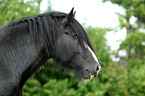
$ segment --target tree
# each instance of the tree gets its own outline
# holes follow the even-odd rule
[[[118,4],[118,5],[123,7],[125,10],[126,15],[118,14],[120,23],[120,28],[126,28],[127,32],[127,36],[125,40],[121,42],[120,47],[118,50],[118,51],[123,50],[125,50],[126,54],[126,56],[124,57],[119,56],[120,60],[118,63],[124,60],[127,65],[127,69],[128,73],[126,73],[127,77],[125,80],[126,80],[126,85],[129,85],[127,86],[126,87],[126,91],[128,95],[128,96],[145,95],[145,89],[144,91],[145,86],[144,83],[143,78],[145,78],[145,76],[143,75],[145,72],[143,68],[144,68],[145,64],[145,37],[145,33],[143,29],[145,28],[145,1],[143,0],[102,0],[105,1],[110,1],[114,4]],[[130,19],[135,16],[136,20],[135,24],[131,24],[130,21]]]
[[[117,5],[122,6],[125,10],[126,15],[125,13],[125,15],[121,14],[117,14],[119,15],[120,24],[121,28],[124,27],[127,29],[127,34],[131,33],[129,32],[135,32],[133,31],[137,30],[141,28],[144,28],[145,26],[145,1],[143,0],[103,0],[104,2],[109,1],[110,1],[114,4],[119,4]],[[136,21],[137,26],[132,25],[130,24],[130,20],[132,16],[136,17],[137,20]]]
[[[126,28],[127,32],[127,36],[131,35],[130,34],[130,33],[141,32],[138,30],[143,29],[145,28],[145,1],[143,0],[103,0],[104,2],[109,1],[110,1],[114,4],[118,4],[118,5],[123,7],[125,10],[126,15],[125,13],[125,15],[121,14],[118,13],[120,24],[120,28]],[[135,24],[131,24],[130,21],[133,16],[134,18],[135,16],[136,20]],[[128,54],[131,52],[127,52],[126,57],[127,60],[131,54]],[[132,47],[128,45],[127,47],[127,51],[128,50],[132,49]]]
[[[0,0],[0,25],[4,25],[9,24],[7,23],[13,20],[18,19],[19,19],[25,16],[33,16],[39,13],[40,13],[40,4],[42,0],[33,0],[29,1],[21,0]]]

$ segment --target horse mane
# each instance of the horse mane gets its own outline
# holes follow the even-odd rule
[[[57,29],[59,26],[60,24],[61,26],[60,21],[64,18],[68,16],[68,14],[60,12],[47,12],[49,13],[41,14],[37,15],[33,17],[24,17],[18,20],[10,22],[9,24],[1,28],[0,29],[0,30],[5,29],[9,29],[7,28],[12,27],[16,25],[23,24],[25,22],[27,22],[29,27],[30,34],[32,34],[32,36],[33,36],[35,40],[39,40],[40,35],[42,35],[44,40],[45,40],[45,49],[48,55],[49,53],[50,55],[50,51],[49,51],[50,49],[52,53],[51,53],[53,56],[53,47],[56,39],[56,35],[58,30]],[[71,31],[75,33],[78,38],[79,42],[83,49],[84,48],[85,48],[84,42],[86,44],[94,51],[94,49],[89,39],[87,34],[84,29],[77,20],[73,18],[67,25],[68,25]]]

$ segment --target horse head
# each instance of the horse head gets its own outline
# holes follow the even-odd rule
[[[101,69],[101,67],[95,54],[93,51],[94,51],[94,49],[87,35],[87,34],[81,25],[74,19],[75,13],[74,11],[73,13],[73,8],[70,13],[62,18],[64,19],[62,21],[61,19],[60,25],[58,29],[58,34],[60,35],[56,35],[57,37],[55,44],[54,42],[53,55],[54,55],[53,58],[55,61],[63,66],[73,69],[76,75],[80,80],[82,78],[87,79],[91,79],[96,76],[98,75],[98,73]]]

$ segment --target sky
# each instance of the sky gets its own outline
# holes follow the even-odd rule
[[[87,24],[87,26],[91,25],[93,27],[110,28],[114,28],[119,26],[118,16],[115,14],[118,13],[124,14],[125,10],[117,5],[110,3],[112,2],[107,2],[103,3],[102,0],[51,0],[53,10],[62,12],[69,13],[73,6],[76,13],[75,19],[76,18],[82,25],[83,23]],[[116,32],[108,32],[106,35],[106,37],[108,41],[108,45],[110,45],[112,50],[117,50],[119,47],[120,42],[117,42],[123,40],[124,40],[126,36],[126,31],[127,30],[123,29]],[[47,5],[48,0],[43,0],[41,4],[41,8],[42,12],[46,10],[48,5],[48,3]]]

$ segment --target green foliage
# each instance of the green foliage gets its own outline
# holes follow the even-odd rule
[[[23,96],[42,96],[40,95],[42,91],[41,83],[36,79],[33,78],[29,79],[29,80],[25,86],[24,85],[23,92],[24,90]]]
[[[140,32],[140,29],[144,29],[145,25],[145,1],[143,0],[103,0],[104,2],[109,1],[110,1],[115,4],[117,4],[125,9],[125,15],[119,14],[118,14],[121,28],[126,28],[127,32],[127,36],[125,40],[121,42],[119,50],[124,50],[126,51],[126,55],[123,59],[121,56],[120,61],[125,61],[125,63],[126,67],[123,67],[127,70],[123,71],[127,73],[123,75],[127,78],[125,78],[125,83],[121,86],[126,86],[122,89],[126,89],[121,93],[126,93],[121,95],[118,94],[120,96],[120,95],[127,96],[144,96],[145,94],[145,85],[144,81],[145,75],[144,77],[145,71],[144,72],[145,64],[145,44],[144,46],[145,38],[145,34],[144,32]],[[135,19],[137,19],[134,25],[132,25],[130,24],[130,20],[132,16],[137,18]],[[121,77],[120,79],[116,81],[118,81],[122,79]],[[118,90],[116,93],[119,92]],[[115,95],[116,96],[117,96],[117,94]],[[124,65],[123,63],[122,65]]]
[[[44,86],[46,94],[44,96],[46,95],[51,96],[76,96],[77,95],[73,88],[69,88],[68,90],[69,85],[68,87],[69,84],[68,79],[61,80],[57,81],[56,79],[52,80],[54,79],[50,80],[49,79],[49,83],[48,81]]]
[[[137,69],[142,66],[143,66],[144,62],[145,64],[145,59],[137,58],[131,58],[133,59],[128,59],[127,61],[128,67],[131,69],[129,70],[133,69]]]
[[[29,1],[19,0],[0,0],[0,14],[1,12],[0,21],[0,25],[4,25],[9,24],[7,23],[15,19],[19,19],[25,16],[28,16],[29,13],[29,16],[33,16],[39,13],[40,11],[40,4],[42,0],[33,0]]]
[[[47,83],[43,84],[45,85],[41,85],[41,83],[36,79],[32,78],[30,79],[29,79],[27,83],[24,87],[23,92],[23,96],[75,96],[77,95],[73,88],[70,88],[69,90],[68,86],[69,88],[68,83],[69,85],[68,79],[59,80],[53,79],[48,80]]]
[[[125,27],[127,27],[127,25],[124,19],[126,17],[124,15],[117,13],[116,14],[118,15],[119,19],[120,27],[121,29]]]
[[[140,47],[144,47],[145,46],[141,44],[143,43],[140,43],[145,41],[145,37],[144,39],[145,35],[145,33],[141,32],[135,32],[130,34],[129,34],[125,40],[124,40],[120,46],[120,50],[121,49],[128,47],[125,45],[129,45],[128,44],[132,46]]]
[[[145,75],[145,62],[143,65],[139,67],[132,70],[131,71],[128,77],[127,81],[128,87],[128,91],[129,95],[127,96],[144,96],[145,94],[145,79],[144,81]]]
[[[145,42],[145,38],[143,37],[145,37],[145,33],[141,32],[133,32],[135,33],[130,33],[126,38],[121,44],[120,46],[120,50],[125,49],[128,53],[129,57],[133,57],[144,58],[145,52],[145,46],[141,43]]]
[[[7,24],[11,21],[17,19],[19,19],[25,16],[34,16],[40,13],[40,5],[42,1],[43,0],[0,0],[0,26],[3,25],[3,26]],[[47,11],[47,12],[52,10],[51,8],[51,4],[50,0],[48,0],[49,7],[48,7],[46,11]]]
[[[139,28],[144,28],[145,26],[145,1],[143,0],[102,0],[105,1],[103,2],[110,1],[114,4],[116,4],[123,7],[125,9],[125,13],[127,14],[124,15],[117,13],[119,17],[120,25],[121,29],[123,27],[127,29],[128,32],[137,30],[137,32]],[[131,25],[130,23],[130,19],[132,16],[136,18],[137,19],[136,24],[138,26]]]

